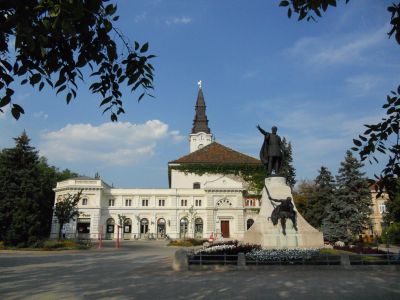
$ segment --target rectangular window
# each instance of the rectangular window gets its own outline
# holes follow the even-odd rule
[[[130,199],[126,199],[125,202],[125,206],[132,206],[132,200]]]
[[[195,206],[201,206],[202,204],[202,200],[198,199],[196,200],[195,201]]]
[[[159,206],[165,206],[165,200],[163,199],[159,199]]]
[[[186,199],[182,199],[181,202],[181,206],[187,206],[187,200]]]
[[[146,206],[147,207],[149,203],[149,200],[147,199],[142,199],[142,206],[145,207]]]
[[[109,199],[109,206],[114,206],[115,204],[115,200],[113,199]]]
[[[384,204],[380,204],[379,207],[379,212],[382,214],[386,212],[386,205]]]
[[[82,201],[82,205],[87,205],[88,203],[88,199],[87,198],[83,198]]]

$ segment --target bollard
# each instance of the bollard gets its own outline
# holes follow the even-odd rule
[[[350,259],[349,255],[347,254],[340,254],[340,263],[342,267],[346,269],[350,269],[351,268]]]
[[[239,270],[241,269],[245,269],[246,265],[246,259],[245,254],[241,252],[242,253],[238,253],[238,255],[237,266]]]
[[[180,249],[176,251],[174,255],[172,267],[174,271],[187,271],[189,268],[187,251],[183,249]]]

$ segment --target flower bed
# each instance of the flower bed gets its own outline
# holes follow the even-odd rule
[[[296,262],[296,261],[301,262],[312,259],[319,255],[320,249],[316,248],[309,249],[255,249],[250,252],[246,253],[246,260],[261,262],[281,263]]]
[[[237,241],[227,241],[229,242],[213,243],[208,245],[201,249],[196,250],[193,254],[206,254],[204,255],[219,254],[236,255],[239,253],[247,253],[255,249],[261,249],[261,245],[246,244],[242,244]]]
[[[358,245],[356,246],[334,246],[333,248],[337,250],[341,250],[350,252],[358,254],[384,254],[387,252],[378,249],[369,247],[365,247]]]

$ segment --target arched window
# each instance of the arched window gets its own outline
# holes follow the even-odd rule
[[[195,182],[194,184],[193,182],[193,189],[200,189],[200,183],[199,182]]]
[[[83,198],[82,201],[82,205],[87,205],[88,203],[88,199],[87,198]]]
[[[254,220],[252,219],[248,219],[247,222],[247,229],[248,231],[253,224],[254,224]]]

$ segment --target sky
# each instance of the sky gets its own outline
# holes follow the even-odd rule
[[[278,7],[279,1],[246,0],[145,0],[117,0],[119,20],[115,24],[131,41],[150,42],[150,53],[157,56],[152,62],[155,68],[154,99],[148,97],[137,103],[138,96],[126,90],[122,98],[126,112],[117,123],[111,123],[107,114],[103,115],[99,107],[100,97],[89,92],[90,78],[80,85],[77,98],[67,106],[64,95],[57,95],[49,88],[40,92],[27,86],[15,86],[14,101],[25,108],[25,115],[15,122],[8,109],[0,117],[0,148],[14,147],[14,138],[26,130],[32,145],[53,165],[61,169],[67,168],[83,175],[92,176],[98,172],[103,180],[117,187],[142,188],[168,188],[167,163],[189,153],[188,136],[191,130],[198,88],[197,81],[202,80],[210,128],[217,142],[251,156],[257,157],[264,137],[256,129],[257,124],[267,130],[276,124],[279,134],[291,141],[297,180],[315,179],[321,166],[326,166],[336,175],[347,150],[353,146],[352,140],[364,131],[363,125],[377,122],[384,114],[382,107],[388,93],[400,83],[400,64],[397,58],[399,48],[394,39],[388,39],[390,15],[385,8],[392,2],[371,0],[340,2],[337,8],[330,9],[316,22],[298,22],[296,18],[288,19],[286,9]],[[366,165],[364,170],[369,178],[379,171],[379,165]]]

